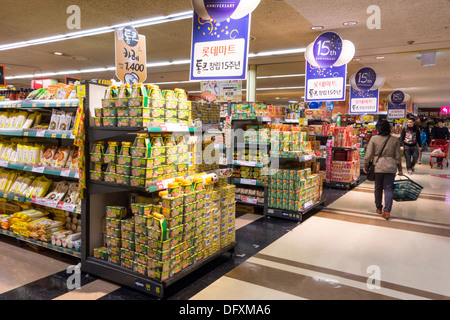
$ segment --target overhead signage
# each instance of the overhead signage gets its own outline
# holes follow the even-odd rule
[[[115,44],[116,66],[116,76],[123,82],[127,84],[142,83],[147,79],[147,67],[146,44],[146,37],[138,34],[138,33],[133,27],[129,26],[115,32]]]
[[[373,114],[378,113],[379,109],[379,90],[371,90],[367,91],[363,90],[358,90],[351,87],[350,92],[350,111],[349,109],[350,114]]]
[[[216,96],[217,102],[237,102],[242,101],[242,80],[223,80],[219,81],[201,81],[201,92],[208,92]]]
[[[230,19],[220,22],[213,20],[204,20],[194,11],[192,42],[190,80],[244,80],[247,78],[249,42],[249,38],[251,22],[251,16],[250,14],[238,20]]]
[[[400,105],[389,104],[388,106],[388,110],[387,115],[388,119],[405,119],[406,117],[406,104]]]
[[[442,107],[441,110],[441,114],[445,114],[446,115],[450,114],[450,106],[445,106],[447,107]]]
[[[339,67],[322,68],[313,66],[308,62],[306,62],[305,98],[305,102],[315,102],[338,101],[346,101],[346,84],[347,66],[346,64]]]

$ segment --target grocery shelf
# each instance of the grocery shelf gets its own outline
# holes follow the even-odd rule
[[[236,241],[219,250],[215,253],[203,259],[198,261],[187,267],[165,281],[160,281],[150,278],[126,268],[103,260],[92,257],[87,257],[83,267],[84,271],[93,275],[98,276],[104,279],[121,284],[160,298],[164,298],[166,288],[212,261],[228,252],[233,253],[236,245]]]
[[[234,160],[232,164],[234,165],[241,166],[251,167],[262,168],[264,167],[264,164],[258,163],[254,161],[248,161],[238,160]]]
[[[187,127],[187,125],[173,124],[168,123],[166,124],[161,124],[160,126],[148,127],[89,127],[88,130],[89,138],[91,141],[95,141],[107,139],[128,134],[151,133],[176,132],[196,132],[201,130],[201,127]]]
[[[11,101],[6,101],[0,102],[0,109],[17,109],[46,108],[59,108],[66,107],[71,108],[78,107],[79,103],[79,99],[69,99],[65,100],[33,100]]]
[[[52,200],[46,198],[38,197],[34,196],[30,198],[23,195],[11,193],[10,192],[0,191],[0,197],[11,200],[22,202],[27,202],[50,208],[63,210],[68,212],[80,214],[81,211],[76,205],[60,201]]]
[[[66,139],[73,140],[76,138],[72,133],[72,131],[54,131],[48,130],[26,129],[21,130],[11,129],[0,129],[0,136],[5,136],[28,137],[38,137],[47,138]]]
[[[0,167],[10,169],[29,172],[37,173],[56,176],[72,178],[79,179],[79,174],[76,170],[57,168],[47,166],[39,165],[23,164],[15,163],[3,160],[0,160]]]
[[[248,185],[253,186],[264,186],[263,182],[259,180],[253,179],[233,178],[232,182],[238,184]]]
[[[42,247],[49,249],[72,256],[77,258],[81,258],[81,252],[76,250],[62,247],[54,245],[50,243],[23,236],[15,233],[9,230],[0,229],[0,234],[3,235],[11,237],[37,246]]]

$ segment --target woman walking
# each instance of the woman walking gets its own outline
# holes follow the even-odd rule
[[[379,134],[372,137],[368,146],[365,158],[365,165],[364,172],[366,172],[371,161],[376,162],[375,169],[375,202],[377,213],[387,220],[389,220],[393,203],[393,193],[395,177],[398,170],[398,175],[403,175],[402,166],[400,143],[398,139],[391,136],[391,126],[387,120],[381,120],[377,123],[376,128]],[[384,190],[384,208],[382,203],[383,195]]]

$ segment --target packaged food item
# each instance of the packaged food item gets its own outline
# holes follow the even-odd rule
[[[62,112],[58,111],[57,111],[54,109],[53,109],[51,118],[49,126],[49,130],[58,130],[59,124],[61,120]]]
[[[52,167],[63,168],[65,165],[69,155],[70,151],[70,147],[60,147],[55,154],[53,160],[51,164]]]
[[[69,186],[67,182],[66,181],[62,181],[56,183],[53,188],[47,195],[45,198],[48,199],[54,200],[61,201],[68,191],[69,190]]]
[[[47,166],[51,166],[52,163],[55,155],[58,149],[56,146],[52,146],[47,148],[41,158],[40,164],[43,165]]]

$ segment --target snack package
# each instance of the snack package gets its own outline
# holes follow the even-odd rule
[[[52,146],[47,148],[41,158],[40,165],[50,166],[52,164],[53,160],[58,148],[56,146]]]
[[[77,205],[81,199],[79,197],[80,194],[79,189],[79,184],[77,183],[70,183],[69,186],[66,196],[64,198],[63,202],[64,202]]]
[[[69,184],[65,181],[55,183],[53,189],[46,197],[44,197],[48,199],[61,201],[68,191],[69,189]]]
[[[73,115],[72,113],[65,113],[60,116],[60,121],[58,126],[58,130],[65,131],[71,130],[70,129],[72,123]]]
[[[60,121],[62,114],[62,112],[54,110],[53,109],[49,126],[49,130],[58,130]]]

